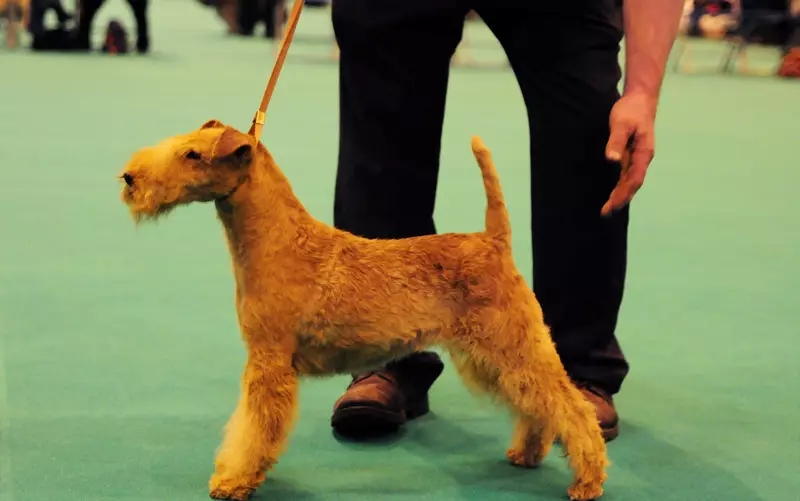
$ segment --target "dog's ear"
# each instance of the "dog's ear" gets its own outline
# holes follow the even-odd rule
[[[204,123],[201,127],[201,129],[224,127],[223,123],[215,119],[211,119]]]
[[[236,130],[227,127],[219,136],[215,144],[211,154],[211,161],[214,163],[222,163],[238,167],[248,166],[252,159],[252,144],[251,137]]]

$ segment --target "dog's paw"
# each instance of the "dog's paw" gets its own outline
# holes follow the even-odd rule
[[[603,494],[603,489],[602,485],[580,484],[573,484],[568,490],[568,494],[570,501],[591,501],[599,499]]]
[[[222,500],[247,501],[255,489],[251,486],[244,483],[238,482],[233,479],[221,477],[217,475],[213,475],[209,483],[210,495],[212,499]]]
[[[540,465],[544,456],[541,454],[533,454],[524,452],[513,448],[509,448],[506,453],[506,455],[511,464],[525,468],[534,468]]]

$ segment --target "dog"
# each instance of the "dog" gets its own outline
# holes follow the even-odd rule
[[[235,34],[239,33],[238,22],[238,0],[198,0],[203,6],[214,8],[218,16],[224,23],[227,29],[227,34]]]
[[[13,49],[19,46],[20,34],[27,25],[30,11],[30,0],[0,0],[0,21],[5,25],[6,45],[8,48]]]
[[[473,138],[472,149],[481,171],[487,200],[484,231],[467,234],[454,233],[393,240],[370,240],[321,223],[306,211],[267,148],[255,137],[212,119],[199,128],[135,152],[120,175],[122,199],[136,224],[161,218],[179,206],[195,202],[213,202],[227,240],[235,277],[235,302],[241,333],[247,352],[239,402],[227,424],[209,484],[211,498],[245,500],[260,485],[281,454],[296,415],[298,378],[356,373],[435,345],[448,350],[460,375],[473,391],[489,395],[516,415],[515,428],[507,457],[515,466],[536,467],[557,439],[562,443],[575,477],[567,491],[570,499],[584,501],[601,497],[610,462],[593,407],[571,382],[556,351],[536,297],[516,268],[512,255],[509,217],[491,154],[479,138]]]

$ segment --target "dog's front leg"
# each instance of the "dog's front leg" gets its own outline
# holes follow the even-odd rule
[[[244,372],[240,400],[226,427],[225,436],[215,461],[215,471],[209,483],[211,497],[217,499],[246,500],[257,487],[264,481],[267,471],[276,463],[294,418],[297,396],[297,376],[291,365],[291,354],[273,352],[256,354],[251,351]]]

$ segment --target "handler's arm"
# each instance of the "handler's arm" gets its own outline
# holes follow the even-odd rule
[[[627,205],[644,183],[646,172],[654,156],[655,146],[655,117],[667,60],[676,36],[683,9],[683,0],[624,0],[624,26],[626,38],[626,66],[623,96],[612,108],[610,116],[610,135],[606,151],[609,160],[620,161],[626,148],[630,153],[630,162],[624,162],[619,182],[600,212],[607,215]]]
[[[667,60],[676,37],[684,4],[684,0],[623,0],[624,26],[626,41],[626,58],[625,93],[645,93],[655,97],[659,95]]]

